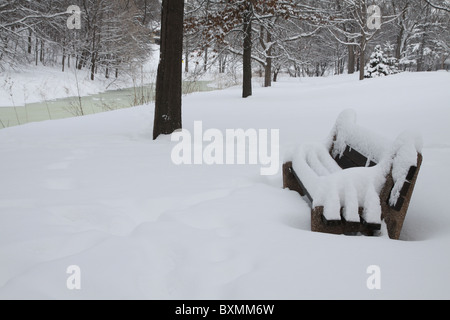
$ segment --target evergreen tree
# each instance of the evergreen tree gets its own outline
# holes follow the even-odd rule
[[[386,76],[392,74],[392,73],[388,64],[388,61],[385,56],[380,45],[377,45],[374,50],[371,56],[369,64],[365,68],[365,78],[372,78]]]

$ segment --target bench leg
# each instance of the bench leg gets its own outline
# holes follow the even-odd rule
[[[328,226],[323,217],[324,209],[323,205],[312,209],[311,212],[311,229],[313,232],[317,232],[333,234],[343,234],[344,230],[343,225],[341,221],[333,221],[328,224]]]
[[[387,182],[385,188],[381,191],[382,211],[382,217],[386,224],[388,232],[389,238],[399,240],[401,232],[410,202],[421,166],[423,159],[422,155],[418,153],[417,167],[416,171],[411,181],[411,185],[407,193],[404,198],[404,202],[400,210],[391,207],[388,203],[391,191],[394,184],[391,173],[388,177]]]
[[[300,185],[294,175],[293,172],[292,166],[292,162],[288,162],[283,165],[283,188],[298,192],[302,197],[305,196],[305,195]]]

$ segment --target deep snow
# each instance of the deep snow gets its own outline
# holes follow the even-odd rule
[[[400,241],[379,238],[338,236],[310,232],[309,206],[294,192],[282,189],[281,171],[276,177],[262,177],[259,166],[175,166],[169,158],[174,144],[167,136],[152,142],[153,106],[145,106],[77,118],[37,123],[0,130],[0,298],[51,298],[74,299],[87,298],[204,299],[307,299],[450,298],[450,219],[447,196],[450,177],[449,72],[402,74],[359,82],[356,76],[302,79],[283,79],[271,88],[254,87],[254,97],[241,100],[239,87],[207,93],[197,93],[183,98],[184,127],[192,131],[195,120],[203,120],[203,128],[232,129],[280,129],[280,149],[286,154],[300,143],[325,142],[340,112],[348,108],[356,109],[359,124],[391,140],[407,129],[420,131],[424,139],[424,161],[412,199]],[[68,291],[66,268],[77,264],[81,269],[81,290]],[[381,269],[381,290],[369,290],[366,285],[369,265],[378,265]]]

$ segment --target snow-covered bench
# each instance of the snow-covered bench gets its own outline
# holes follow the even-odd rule
[[[284,187],[299,192],[311,205],[311,231],[339,234],[356,234],[375,235],[380,229],[383,220],[386,224],[389,237],[393,239],[399,238],[422,161],[422,139],[416,135],[405,133],[401,135],[392,143],[356,124],[356,113],[352,110],[345,110],[338,118],[326,145],[313,144],[300,146],[293,156],[291,161],[286,162],[283,166],[283,179]]]

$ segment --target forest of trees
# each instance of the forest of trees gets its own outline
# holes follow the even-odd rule
[[[144,62],[149,54],[149,45],[153,30],[158,27],[160,18],[160,2],[155,0],[0,0],[0,70],[10,67],[17,68],[25,64],[60,65],[62,71],[71,66],[80,69],[84,68],[89,69],[92,81],[98,72],[103,72],[106,77],[117,76],[119,71],[127,68],[129,63]],[[72,6],[79,8],[80,28],[68,28],[68,21],[74,12],[67,9]]]
[[[252,61],[265,72],[265,86],[270,86],[271,80],[276,78],[279,71],[284,70],[295,76],[320,76],[332,72],[336,74],[360,72],[360,79],[364,78],[363,72],[366,60],[376,45],[380,45],[393,58],[397,59],[401,69],[412,71],[428,71],[442,69],[450,54],[449,1],[401,0],[380,0],[376,1],[362,0],[295,0],[273,1],[252,0],[248,1],[231,0],[227,1],[215,0],[192,0],[187,2],[186,16],[185,53],[202,51],[206,62],[208,62],[208,51],[216,52],[215,58],[221,66],[242,55],[245,70],[246,53],[250,54]],[[381,10],[381,28],[370,28],[370,13],[368,8],[372,5],[377,5]]]
[[[364,79],[364,68],[375,46],[380,45],[389,57],[397,59],[400,70],[427,71],[443,69],[450,54],[450,34],[449,30],[450,4],[448,0],[259,0],[187,0],[185,4],[184,49],[185,69],[191,72],[194,68],[198,72],[203,72],[214,66],[218,72],[230,72],[237,69],[244,74],[243,97],[251,95],[251,74],[259,71],[264,78],[264,85],[269,87],[281,71],[293,76],[322,76],[327,74],[360,73],[360,78]],[[108,77],[117,76],[132,63],[141,63],[148,58],[153,31],[160,29],[161,11],[161,0],[0,0],[0,71],[10,68],[20,68],[27,64],[60,65],[62,73],[69,67],[89,70],[92,80],[98,72]],[[66,24],[71,14],[66,12],[71,4],[80,7],[81,29],[69,29]],[[380,29],[370,27],[371,16],[368,9],[372,5],[380,6],[382,16]]]

